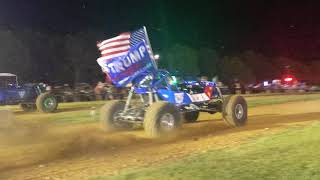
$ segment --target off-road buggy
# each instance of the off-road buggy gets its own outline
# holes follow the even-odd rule
[[[150,51],[150,45],[144,38],[140,42],[132,46],[126,55],[112,59],[100,58],[98,60],[99,65],[104,68],[107,74],[114,84],[121,87],[131,85],[131,90],[130,90],[126,101],[109,101],[101,108],[100,117],[102,127],[106,130],[113,130],[121,128],[127,128],[133,125],[142,125],[146,133],[151,137],[158,137],[169,133],[179,128],[184,120],[187,122],[195,122],[200,112],[205,112],[213,114],[219,112],[223,114],[223,118],[227,124],[235,127],[245,125],[247,121],[247,104],[245,100],[242,96],[232,96],[224,97],[219,89],[214,82],[204,81],[198,81],[186,82],[179,84],[174,83],[174,80],[168,71],[158,69],[156,64]],[[99,47],[106,46],[102,42]],[[107,40],[108,43],[113,40]]]
[[[16,75],[8,73],[0,73],[0,105],[20,105],[21,109],[28,112],[35,111],[37,110],[41,112],[47,113],[54,112],[57,108],[58,104],[56,98],[52,94],[45,92],[45,87],[40,84],[26,84],[22,86],[18,85],[18,79]]]
[[[245,125],[247,120],[247,105],[245,99],[241,96],[233,96],[223,97],[220,91],[213,82],[195,82],[177,85],[171,83],[172,79],[169,73],[163,70],[159,70],[145,77],[140,83],[136,84],[132,87],[126,102],[122,101],[108,101],[101,109],[101,121],[104,129],[109,130],[130,127],[134,124],[143,125],[146,132],[150,137],[157,137],[179,128],[184,119],[185,122],[193,122],[197,121],[200,112],[206,112],[212,114],[219,112],[223,114],[224,119],[227,124],[235,127]],[[133,99],[133,94],[137,94],[141,100]]]

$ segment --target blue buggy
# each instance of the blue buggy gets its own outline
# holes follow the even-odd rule
[[[113,130],[127,128],[137,125],[143,126],[145,131],[149,137],[155,138],[172,132],[179,128],[183,122],[195,122],[198,118],[200,112],[204,112],[212,114],[219,112],[222,113],[224,121],[229,125],[236,127],[245,125],[247,121],[247,104],[244,98],[236,95],[224,97],[219,89],[214,82],[197,80],[176,82],[175,78],[171,76],[169,72],[165,70],[158,69],[151,50],[146,50],[152,46],[144,39],[139,43],[131,46],[127,53],[118,57],[106,58],[99,58],[98,62],[113,84],[119,87],[131,87],[126,101],[107,101],[100,111],[100,121],[104,130]],[[108,42],[113,42],[120,37],[117,37],[110,40],[105,40],[106,44],[101,43],[100,50],[103,51],[103,46],[108,47]],[[106,51],[111,52],[110,48]]]

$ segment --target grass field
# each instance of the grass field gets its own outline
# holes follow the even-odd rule
[[[253,107],[265,105],[280,104],[290,102],[304,101],[308,101],[318,99],[320,98],[320,94],[300,94],[302,95],[296,94],[298,95],[278,95],[272,96],[274,95],[266,96],[252,96],[246,97],[246,99],[248,102],[249,107]]]
[[[121,132],[105,132],[101,130],[98,122],[99,116],[99,109],[105,102],[101,101],[60,104],[57,112],[47,114],[35,112],[31,113],[22,112],[18,106],[6,106],[15,112],[16,122],[11,128],[0,133],[0,179],[91,179],[95,180],[116,179],[320,179],[319,157],[320,123],[317,123],[320,119],[320,94],[312,94],[308,95],[252,96],[246,98],[250,108],[248,125],[242,128],[228,128],[220,119],[222,114],[212,116],[206,113],[200,113],[199,123],[185,124],[177,136],[168,139],[152,140],[146,137],[144,132],[139,129]]]
[[[214,179],[241,179],[245,180],[254,179],[314,179],[320,179],[320,163],[319,159],[320,155],[320,130],[320,123],[315,123],[310,126],[305,128],[299,127],[291,128],[284,132],[270,136],[252,140],[248,143],[238,147],[212,151],[190,157],[176,162],[149,168],[128,171],[120,173],[120,175],[111,177],[101,177],[93,178],[90,180],[107,180],[112,179],[116,180],[129,179]]]

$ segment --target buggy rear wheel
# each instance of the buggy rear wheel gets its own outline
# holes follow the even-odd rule
[[[38,110],[39,111],[45,113],[51,113],[55,111],[56,111],[57,107],[58,107],[58,103],[56,97],[49,93],[43,93],[39,95],[36,100],[36,106]]]
[[[232,96],[228,96],[225,100],[223,104],[223,118],[228,125],[235,127],[242,126],[246,124],[247,120],[247,105],[246,101],[242,96],[234,95]]]
[[[181,115],[179,111],[175,105],[165,102],[156,102],[149,107],[146,112],[144,120],[144,129],[148,136],[152,138],[156,138],[173,132],[181,126]]]

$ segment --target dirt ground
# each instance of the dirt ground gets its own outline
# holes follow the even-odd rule
[[[123,169],[128,169],[160,164],[172,161],[188,155],[205,152],[209,150],[236,146],[258,136],[273,133],[291,126],[298,126],[311,123],[320,119],[320,100],[312,101],[289,103],[277,105],[263,106],[249,109],[249,118],[247,126],[239,128],[230,128],[222,121],[220,115],[215,115],[201,114],[199,122],[191,124],[185,124],[180,132],[172,137],[158,140],[151,140],[144,136],[143,130],[139,129],[130,131],[107,133],[100,130],[98,123],[88,123],[73,125],[64,125],[63,127],[44,122],[42,123],[20,122],[10,129],[1,130],[0,135],[0,179],[21,179],[25,180],[34,179],[59,180],[66,179],[76,180],[99,176],[110,175],[119,173]]]

